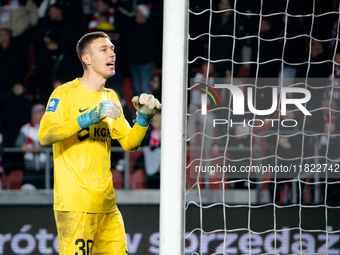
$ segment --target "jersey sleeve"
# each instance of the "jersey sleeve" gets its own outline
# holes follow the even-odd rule
[[[131,128],[129,124],[125,119],[123,116],[125,124],[121,123],[122,127],[121,125],[117,130],[117,127],[113,126],[112,137],[113,139],[117,139],[124,150],[131,152],[133,152],[137,150],[144,137],[148,127],[142,127],[136,123],[134,124],[132,128]]]
[[[134,124],[132,128],[125,118],[123,114],[122,115],[122,116],[116,120],[114,121],[113,126],[111,133],[112,140],[113,139],[117,139],[124,150],[131,152],[133,152],[137,150],[144,137],[148,127],[142,127],[136,123]],[[120,103],[117,98],[116,100]]]
[[[61,86],[60,88],[55,89],[50,98],[44,115],[41,121],[38,135],[40,142],[43,146],[59,142],[71,136],[77,132],[81,130],[81,129],[76,118],[74,119],[67,119],[67,112],[70,108],[68,104],[67,97],[65,90]]]

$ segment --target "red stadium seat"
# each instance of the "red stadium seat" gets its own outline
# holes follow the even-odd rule
[[[144,170],[142,169],[137,169],[130,177],[129,184],[131,189],[147,189],[147,181]]]
[[[129,171],[130,175],[134,172],[135,166],[138,160],[142,155],[143,157],[143,151],[138,151],[130,153],[129,154]],[[139,168],[138,166],[137,168]]]
[[[2,188],[5,189],[20,189],[23,183],[23,171],[19,169],[18,170],[14,170],[9,173],[8,176],[4,173],[2,177]]]
[[[119,171],[115,169],[111,169],[113,185],[114,189],[124,189],[124,173],[123,171]]]

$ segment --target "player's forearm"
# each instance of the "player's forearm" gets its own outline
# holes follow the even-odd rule
[[[38,135],[40,143],[44,146],[48,145],[65,140],[67,138],[80,131],[82,129],[81,128],[78,123],[77,119],[75,119],[70,121],[59,123],[43,123],[43,120],[40,127]]]
[[[119,140],[120,143],[123,149],[130,152],[133,152],[137,150],[144,137],[147,130],[148,126],[144,127],[142,127],[136,123],[131,129],[128,136],[125,137]]]

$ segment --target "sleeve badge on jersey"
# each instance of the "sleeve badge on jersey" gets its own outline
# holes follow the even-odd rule
[[[60,99],[52,98],[50,101],[50,102],[47,108],[46,112],[55,112],[58,106]]]

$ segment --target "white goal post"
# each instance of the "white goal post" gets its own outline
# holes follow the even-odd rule
[[[160,254],[165,255],[184,254],[184,200],[185,142],[185,116],[187,69],[187,33],[188,1],[184,0],[164,0],[163,50],[162,85],[162,140],[161,163],[162,170],[161,179],[160,204]]]

